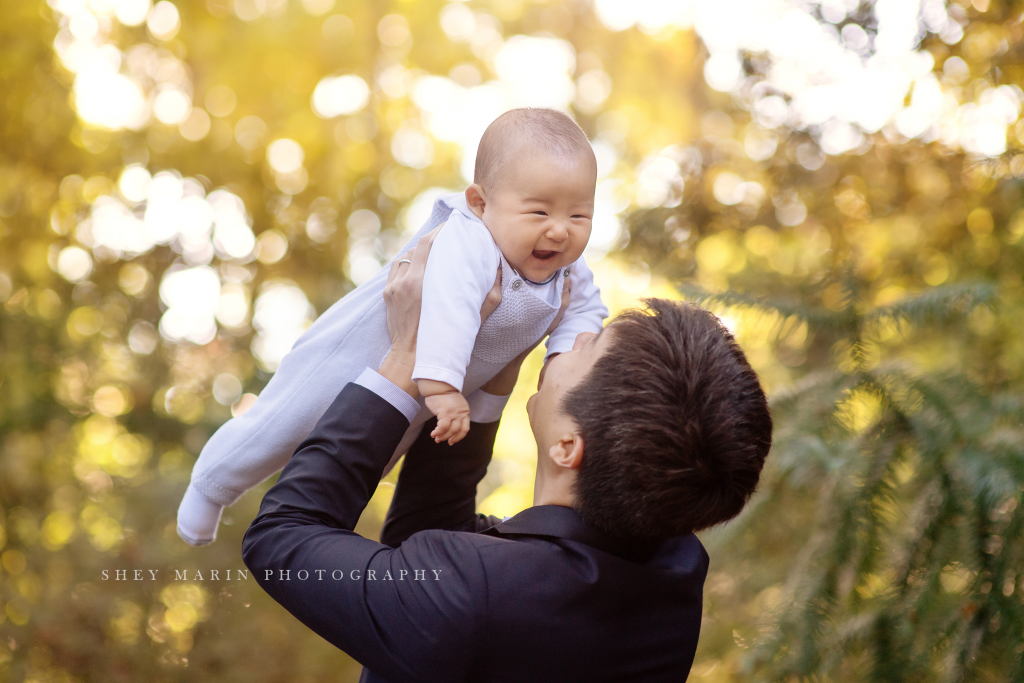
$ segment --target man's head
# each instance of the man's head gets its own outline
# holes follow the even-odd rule
[[[587,137],[567,114],[548,108],[520,108],[506,112],[489,125],[479,144],[473,184],[466,190],[467,205],[486,225],[505,257],[516,271],[530,280],[542,281],[580,257],[589,239],[593,216],[597,169],[595,155]]]
[[[755,489],[771,443],[772,421],[758,378],[733,338],[714,315],[692,304],[649,298],[646,310],[629,311],[618,316],[600,335],[581,335],[574,350],[550,360],[537,393],[527,407],[539,446],[538,486],[545,477],[571,476],[572,505],[585,521],[613,536],[657,540],[704,529],[737,516]]]

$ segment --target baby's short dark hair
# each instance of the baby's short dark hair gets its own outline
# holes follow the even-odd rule
[[[564,396],[561,409],[577,423],[584,440],[584,454],[575,485],[575,507],[583,520],[616,537],[657,540],[707,528],[737,516],[755,490],[772,438],[772,419],[759,380],[731,334],[713,314],[695,305],[663,299],[645,299],[646,310],[629,310],[614,319],[614,338],[583,381]]]
[[[482,187],[487,192],[510,181],[514,175],[516,155],[524,150],[542,150],[568,167],[573,167],[587,159],[596,166],[596,157],[586,135],[577,123],[565,113],[549,108],[524,107],[507,111],[492,122],[485,131],[479,144],[475,163],[474,182]]]

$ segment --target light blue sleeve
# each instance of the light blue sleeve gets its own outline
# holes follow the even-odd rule
[[[462,391],[466,371],[481,323],[480,309],[495,280],[499,261],[497,248],[484,223],[469,218],[456,209],[451,215],[435,239],[429,255],[424,276],[421,312],[417,340],[416,359],[412,380],[427,379],[444,382]]]
[[[578,334],[585,332],[600,332],[603,327],[603,322],[609,313],[600,296],[600,291],[594,282],[593,273],[582,257],[573,265],[569,279],[572,284],[572,291],[569,305],[562,320],[547,340],[545,362],[552,354],[561,353],[571,350]]]
[[[367,367],[354,383],[364,387],[382,397],[403,414],[411,424],[420,409],[419,403],[401,388],[372,369]]]

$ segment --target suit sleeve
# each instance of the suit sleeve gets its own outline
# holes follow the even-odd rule
[[[413,380],[426,379],[446,382],[461,392],[475,341],[481,325],[480,309],[487,294],[494,283],[499,260],[496,246],[486,227],[480,222],[471,220],[456,210],[451,215],[434,242],[426,265]]]
[[[565,352],[571,350],[578,334],[585,332],[600,332],[603,327],[603,322],[609,313],[601,298],[599,289],[594,282],[593,274],[582,256],[572,267],[570,278],[573,287],[570,302],[560,323],[549,337],[546,346],[545,363],[552,354]]]
[[[464,655],[477,649],[484,625],[483,567],[470,535],[427,531],[396,550],[358,535],[352,531],[409,423],[398,409],[370,389],[351,383],[343,389],[285,467],[276,483],[267,493],[242,542],[242,558],[261,587],[302,623],[388,681],[462,680],[473,660]]]
[[[445,442],[438,444],[428,436],[436,423],[436,418],[427,423],[405,457],[394,496],[381,535],[381,542],[396,548],[416,532],[431,529],[475,532],[501,522],[496,518],[475,513],[477,486],[484,476],[491,458],[499,422],[473,423],[467,436],[451,447]]]

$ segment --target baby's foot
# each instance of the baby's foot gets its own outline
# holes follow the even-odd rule
[[[187,543],[193,546],[203,546],[212,543],[216,538],[216,533],[224,507],[209,500],[193,487],[190,482],[179,508],[177,519],[177,533]]]

